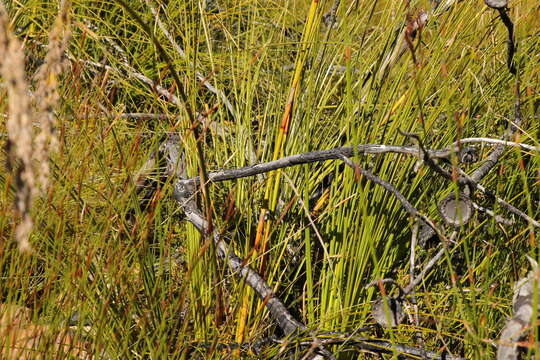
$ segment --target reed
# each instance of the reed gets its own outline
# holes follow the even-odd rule
[[[538,261],[539,125],[539,22],[535,0],[514,0],[507,13],[514,25],[516,50],[511,61],[517,76],[508,71],[507,29],[498,12],[479,1],[444,1],[435,9],[432,1],[231,1],[47,2],[31,0],[0,3],[0,114],[0,159],[9,165],[0,174],[0,319],[12,308],[25,313],[24,321],[8,327],[16,334],[31,330],[45,341],[25,343],[26,349],[44,358],[254,358],[303,358],[323,349],[342,359],[377,357],[363,351],[386,347],[386,358],[397,358],[399,352],[425,348],[434,357],[446,350],[457,358],[494,359],[498,337],[512,311],[512,285],[528,271],[527,254]],[[471,220],[458,231],[442,222],[439,201],[461,191],[460,169],[471,176],[497,154],[495,166],[475,180],[483,187],[468,186],[476,208]],[[394,327],[378,328],[370,310],[384,296],[398,297],[398,285],[407,290],[404,301],[405,322]],[[443,236],[425,240],[417,219],[429,219]],[[478,160],[464,164],[455,147],[476,147]],[[163,156],[168,139],[173,139],[180,152]],[[425,161],[417,141],[430,150],[435,164]],[[539,345],[533,335],[525,349],[532,354]],[[360,146],[367,144],[391,145],[402,152],[388,152],[390,148]],[[288,310],[286,320],[276,321],[277,308]],[[182,191],[202,183],[205,191]],[[436,165],[448,170],[447,180],[438,173]],[[266,295],[259,301],[256,296],[258,283]]]

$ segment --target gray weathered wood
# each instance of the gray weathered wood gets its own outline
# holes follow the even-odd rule
[[[485,4],[490,7],[493,8],[498,9],[507,7],[508,3],[508,1],[506,0],[484,0]]]

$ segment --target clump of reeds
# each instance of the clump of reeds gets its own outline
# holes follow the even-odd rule
[[[34,198],[39,192],[39,186],[46,187],[48,183],[49,169],[49,152],[57,147],[58,141],[54,133],[54,110],[58,102],[59,96],[57,91],[58,79],[64,65],[63,56],[69,38],[68,21],[69,1],[61,2],[60,12],[50,33],[49,38],[48,52],[44,62],[36,74],[37,86],[35,102],[31,100],[30,90],[25,71],[25,57],[22,45],[10,28],[9,16],[3,4],[0,4],[0,52],[5,54],[0,61],[0,72],[6,85],[8,96],[8,108],[9,114],[6,124],[8,134],[7,151],[7,168],[14,173],[14,182],[16,187],[15,204],[16,216],[21,219],[15,230],[15,237],[22,252],[31,251],[29,239],[33,226],[33,222],[30,212]],[[33,129],[33,121],[38,124],[40,130],[35,135]],[[31,110],[33,103],[36,111]]]

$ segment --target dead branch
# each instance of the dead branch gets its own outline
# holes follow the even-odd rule
[[[485,161],[479,168],[475,170],[471,176],[472,180],[476,182],[480,181],[496,164],[505,151],[505,146],[499,143]],[[514,135],[514,134],[520,126],[522,121],[521,106],[520,93],[519,82],[517,82],[516,87],[516,99],[514,107],[514,122],[510,124],[502,136],[502,140],[505,141],[510,140]]]
[[[298,330],[305,330],[306,326],[293,317],[282,302],[275,294],[272,289],[257,272],[248,265],[244,263],[242,259],[236,255],[227,242],[222,239],[218,231],[214,230],[211,234],[215,243],[218,256],[226,262],[234,274],[240,278],[245,280],[247,284],[255,290],[255,291],[264,302],[272,317],[287,336]],[[194,198],[195,190],[194,184],[177,181],[174,188],[173,196],[183,210],[188,221],[192,223],[202,234],[207,234],[209,229],[209,224],[203,215],[199,210]],[[169,136],[167,140],[161,147],[168,164],[170,168],[178,168],[182,161],[179,156],[181,154],[179,141],[173,137]],[[184,174],[177,171],[174,175],[178,177]]]
[[[464,358],[445,353],[442,354],[410,346],[393,344],[387,341],[374,339],[366,337],[359,336],[354,333],[336,332],[321,332],[316,334],[317,346],[328,345],[326,346],[337,345],[344,349],[348,347],[358,351],[369,352],[383,354],[396,354],[401,357],[416,359],[445,360],[465,360]],[[220,349],[242,349],[245,351],[253,351],[258,354],[262,354],[263,348],[271,344],[279,344],[285,346],[300,346],[308,348],[314,345],[314,339],[300,339],[296,341],[292,341],[287,339],[280,339],[269,337],[252,343],[248,342],[239,344],[234,342],[228,343],[202,342],[193,342],[188,345],[193,349],[200,348],[207,348],[214,347]]]
[[[410,215],[415,217],[419,219],[432,228],[439,237],[441,241],[446,242],[448,241],[443,232],[433,221],[426,216],[422,214],[394,187],[389,183],[383,180],[369,171],[361,168],[356,164],[355,164],[347,158],[341,154],[341,159],[350,167],[356,172],[377,184],[381,186],[386,190],[393,194],[401,203],[405,209]]]
[[[484,143],[500,145],[515,147],[521,148],[523,150],[527,150],[540,152],[540,147],[521,143],[515,142],[510,141],[502,139],[496,139],[480,137],[473,137],[461,139],[457,142],[452,145],[457,146],[460,144],[469,143]]]
[[[475,181],[472,177],[467,174],[461,169],[457,168],[460,174],[466,183],[474,189],[479,191],[494,200],[499,204],[504,207],[509,211],[518,216],[522,218],[535,227],[540,227],[540,223],[527,215],[523,212],[507,202],[503,199],[499,197],[494,193]]]
[[[411,281],[408,286],[406,286],[403,290],[404,293],[407,294],[411,293],[414,289],[417,286],[424,281],[426,276],[429,272],[437,263],[448,250],[444,244],[441,244],[442,247],[436,254],[425,266],[421,273],[412,280]],[[459,231],[454,230],[449,238],[449,243],[453,242]]]
[[[414,147],[387,145],[374,145],[368,144],[366,145],[348,146],[331,149],[305,153],[288,156],[277,160],[236,169],[221,170],[216,172],[210,172],[207,179],[211,182],[216,182],[243,178],[265,173],[273,170],[280,169],[292,166],[310,163],[341,159],[343,156],[350,157],[360,154],[364,155],[371,154],[397,153],[410,155],[419,157],[419,148]],[[442,150],[428,150],[427,153],[431,159],[449,159],[452,152],[449,148]],[[200,180],[199,177],[182,180],[180,181],[185,184],[199,184]]]
[[[513,316],[506,324],[501,334],[498,347],[497,360],[518,360],[518,342],[521,338],[526,337],[527,331],[534,331],[531,322],[536,325],[536,320],[533,320],[533,315],[537,316],[540,309],[536,303],[537,309],[535,309],[535,299],[539,295],[534,293],[538,291],[539,270],[536,261],[528,257],[533,269],[524,277],[518,280],[514,286],[514,294],[512,303],[513,307]]]
[[[465,359],[447,353],[441,354],[436,352],[424,350],[416,347],[390,343],[389,341],[373,339],[348,333],[328,333],[327,335],[323,334],[317,334],[317,338],[322,345],[339,345],[342,347],[351,347],[361,351],[367,351],[382,354],[396,354],[403,357],[418,359],[457,360]],[[311,344],[310,340],[292,343],[296,345],[307,346]],[[278,343],[284,343],[288,340],[273,340]]]
[[[350,346],[358,350],[380,353],[397,353],[405,357],[428,359],[460,359],[460,358],[403,345],[380,340],[365,338],[353,335],[340,333],[334,333],[332,337],[327,334],[322,336],[311,334],[311,341],[301,341],[299,337],[307,328],[304,324],[294,318],[283,303],[261,276],[240,258],[235,253],[218,230],[213,230],[211,234],[219,257],[224,260],[236,276],[246,281],[264,302],[272,318],[289,338],[285,340],[274,340],[274,342],[285,344],[294,344],[304,346],[308,348],[316,346],[316,352],[332,360],[333,356],[324,346],[335,345]],[[159,148],[163,158],[167,161],[168,175],[176,177],[173,196],[183,210],[188,221],[192,223],[202,234],[207,234],[209,227],[208,222],[198,208],[194,197],[196,183],[180,179],[185,175],[185,166],[178,136],[169,135]],[[365,171],[362,175],[386,188],[390,185],[369,172]],[[407,208],[411,211],[412,206],[399,192],[395,191],[394,195],[403,197]],[[428,218],[420,217],[424,221],[430,221]],[[150,164],[156,164],[156,160],[152,160]]]

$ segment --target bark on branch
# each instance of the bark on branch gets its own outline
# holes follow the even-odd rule
[[[323,347],[338,344],[350,346],[361,351],[369,351],[379,353],[396,353],[402,356],[413,358],[432,359],[462,359],[450,355],[433,352],[414,347],[389,342],[381,340],[365,338],[341,333],[334,333],[333,336],[311,334],[312,340],[308,341],[303,341],[300,335],[308,329],[303,323],[295,319],[283,303],[276,295],[272,289],[260,275],[240,258],[235,253],[217,230],[213,230],[211,234],[215,243],[218,256],[225,261],[235,275],[245,281],[258,295],[264,302],[272,318],[289,338],[278,342],[290,342],[291,344],[302,345],[330,359],[334,358],[332,354]],[[168,176],[176,177],[173,194],[174,198],[178,202],[186,217],[202,234],[207,234],[209,225],[205,217],[200,211],[194,197],[197,183],[193,181],[181,180],[185,173],[185,166],[183,156],[177,136],[168,136],[167,140],[160,145],[159,149],[167,163]],[[346,159],[343,155],[338,154],[339,158]],[[442,156],[442,152],[434,152],[434,153]],[[157,164],[153,158],[152,163]]]
[[[394,153],[405,154],[420,157],[422,156],[420,150],[416,147],[386,145],[369,144],[365,145],[348,146],[287,156],[277,160],[236,169],[227,169],[208,173],[208,181],[215,182],[243,178],[265,173],[275,170],[292,166],[310,163],[342,159],[342,157],[350,157],[358,155]],[[435,150],[427,150],[428,156],[432,159],[449,159],[453,151],[458,152],[457,146],[451,149]],[[185,185],[190,184],[199,184],[200,180],[198,176],[190,179],[178,180]]]

